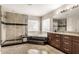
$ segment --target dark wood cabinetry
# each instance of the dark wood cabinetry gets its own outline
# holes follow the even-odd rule
[[[73,42],[73,53],[75,54],[79,54],[79,43]]]
[[[56,34],[55,35],[53,34],[52,42],[56,48],[60,49],[60,35]],[[53,40],[53,38],[54,38],[54,39]]]
[[[55,35],[53,34],[48,34],[49,38],[48,36],[49,40],[47,41],[50,42],[49,44],[59,49],[60,49],[60,38],[59,40],[60,36],[56,34]]]
[[[74,54],[79,54],[79,37],[74,37],[73,42],[73,46],[72,50]]]
[[[63,35],[62,37],[61,44],[62,42],[61,48],[64,52],[69,53],[73,52],[72,51],[71,47],[72,49],[72,37],[71,36]]]
[[[52,39],[51,41],[52,37],[52,34],[50,34],[52,33],[48,34],[48,43],[51,45],[52,45]],[[49,43],[49,42],[50,42],[51,43]]]
[[[66,53],[71,53],[69,54],[74,53],[72,54],[76,53],[79,53],[79,37],[75,36],[66,35],[53,33],[48,33],[48,43],[52,46]]]

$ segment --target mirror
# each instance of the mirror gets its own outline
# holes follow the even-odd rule
[[[67,19],[53,19],[53,31],[56,32],[63,32],[67,31]]]
[[[73,17],[72,18],[64,19],[53,19],[53,32],[62,32],[75,33],[79,33],[79,20]]]

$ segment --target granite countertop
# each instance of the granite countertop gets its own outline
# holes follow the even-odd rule
[[[79,33],[77,32],[49,32],[52,33],[59,34],[68,35],[75,36],[79,36]]]

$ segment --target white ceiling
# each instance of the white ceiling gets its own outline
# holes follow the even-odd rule
[[[63,4],[3,4],[2,6],[6,11],[11,12],[19,13],[24,14],[36,16],[42,16],[48,13],[61,6]]]

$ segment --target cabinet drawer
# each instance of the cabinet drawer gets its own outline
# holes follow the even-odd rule
[[[72,49],[71,51],[72,47],[72,39],[71,38],[73,37],[67,36],[63,36],[62,43],[62,50],[67,53],[71,53]]]
[[[65,35],[64,34],[63,39],[69,40],[73,37],[69,36]]]
[[[60,39],[59,38],[55,38],[56,43],[57,42],[60,42]]]
[[[68,53],[72,52],[71,51],[72,46],[71,42],[65,42],[67,41],[63,42],[62,47],[63,51],[67,52]]]
[[[67,41],[69,42],[65,41],[62,43],[65,45],[70,45],[71,47],[71,42]]]
[[[72,47],[72,43],[69,41],[64,41],[62,42],[63,44],[62,43],[63,47],[70,48],[68,47]]]
[[[64,40],[66,39],[62,40],[62,45],[65,46],[72,46],[72,41],[70,40]]]
[[[55,37],[54,43],[59,44],[60,44],[60,39],[56,38]]]
[[[55,35],[55,37],[60,37],[60,35]]]
[[[69,36],[65,36],[62,38],[66,39],[70,39],[70,37]]]
[[[56,48],[60,48],[60,40],[59,39],[55,39],[54,41],[54,45]]]
[[[59,44],[55,44],[54,46],[59,49],[60,49],[60,45]]]
[[[71,40],[68,40],[64,39],[62,40],[64,44],[71,44]]]
[[[72,50],[73,48],[73,53],[78,54],[79,54],[79,43],[75,42],[73,42],[73,46]]]
[[[60,49],[60,44],[58,43],[52,43],[52,47],[53,46],[57,48]]]
[[[69,43],[63,43],[63,49],[64,47],[67,48],[71,48],[73,46]]]
[[[67,53],[71,53],[72,49],[71,51],[71,47],[66,48],[65,46],[63,50],[63,51]]]
[[[54,37],[58,37],[56,38],[62,37],[58,34],[55,34]]]
[[[79,43],[79,37],[73,37],[73,42],[75,42]]]
[[[72,38],[73,37],[67,36],[63,36],[63,37],[62,41],[66,44],[71,44]]]

